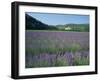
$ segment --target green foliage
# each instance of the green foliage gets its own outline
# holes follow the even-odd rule
[[[89,65],[89,58],[75,58],[73,62],[75,62],[72,64],[77,65]]]
[[[68,66],[67,60],[65,59],[57,59],[54,63],[55,66]]]
[[[75,52],[80,50],[81,46],[79,44],[75,43],[73,43],[70,49],[71,51],[71,52],[75,53]]]
[[[46,48],[41,47],[35,48],[28,48],[26,49],[26,53],[29,53],[34,55],[37,54],[47,53],[50,54],[60,54],[60,53],[64,54],[66,52],[70,52],[74,53],[83,49],[81,47],[80,45],[76,43],[71,43],[73,44],[69,47],[63,47],[65,46],[61,47],[57,46],[59,47],[52,47],[54,46],[49,47],[49,46]]]
[[[57,30],[65,31],[69,31],[82,32],[89,32],[89,24],[68,24],[64,25],[59,25],[55,26],[59,29]],[[66,28],[69,27],[71,29],[69,30],[65,30],[65,28]]]

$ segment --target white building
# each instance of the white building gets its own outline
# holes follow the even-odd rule
[[[65,30],[71,30],[71,28],[70,27],[66,27]]]

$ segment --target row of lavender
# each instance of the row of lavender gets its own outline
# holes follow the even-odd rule
[[[39,67],[45,67],[62,66],[66,66],[83,65],[88,65],[89,63],[89,33],[87,32],[64,32],[58,31],[60,32],[48,31],[38,31],[26,30],[26,43],[25,41],[26,49],[26,68]]]

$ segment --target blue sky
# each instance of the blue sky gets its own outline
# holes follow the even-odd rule
[[[62,24],[60,25],[68,24],[72,24],[70,23],[77,24],[86,24],[84,23],[88,24],[87,23],[89,24],[89,16],[87,15],[81,15],[67,14],[58,14],[44,13],[38,13],[30,12],[25,13],[37,19],[38,20],[39,20],[44,23],[50,25],[57,25]]]

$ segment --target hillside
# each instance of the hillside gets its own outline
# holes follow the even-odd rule
[[[47,25],[48,24],[45,24],[38,20],[32,17],[27,14],[25,15],[26,17],[25,16],[26,20],[25,18],[26,25],[26,29],[30,30],[34,30],[32,29],[37,30],[45,30],[52,29],[56,29],[56,27]]]

